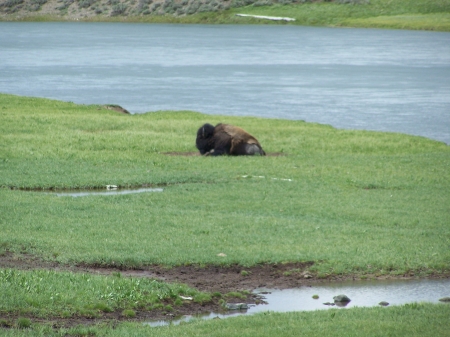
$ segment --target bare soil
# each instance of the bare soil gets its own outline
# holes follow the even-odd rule
[[[48,269],[59,271],[66,271],[90,273],[101,275],[108,275],[119,272],[125,277],[144,277],[161,280],[172,283],[183,283],[204,292],[219,292],[223,294],[230,292],[245,290],[249,291],[262,287],[283,289],[304,286],[320,281],[308,269],[314,262],[304,262],[276,264],[262,264],[250,267],[243,267],[235,264],[228,266],[204,266],[192,265],[173,267],[168,267],[157,265],[146,266],[138,269],[114,268],[95,265],[80,264],[76,265],[63,265],[56,262],[42,260],[30,254],[14,254],[9,252],[0,255],[0,268],[12,268],[21,270]]]
[[[200,156],[200,154],[198,151],[192,152],[179,152],[173,151],[175,152],[164,152],[163,154],[170,156]],[[278,152],[274,152],[272,153],[266,153],[266,156],[276,157],[281,156],[286,156],[286,154],[284,153]]]
[[[7,253],[0,254],[0,268],[12,268],[22,270],[45,269],[89,273],[100,275],[108,275],[119,272],[125,277],[144,277],[161,280],[172,283],[183,283],[204,292],[227,294],[231,292],[248,292],[258,288],[273,288],[282,289],[309,286],[323,282],[351,280],[358,280],[358,276],[351,275],[343,276],[330,276],[326,278],[319,278],[308,269],[315,263],[309,262],[260,264],[250,267],[243,267],[238,265],[222,266],[203,266],[193,265],[173,267],[169,268],[157,265],[146,266],[138,269],[116,268],[82,264],[76,265],[64,265],[54,262],[42,260],[32,255]],[[131,319],[123,316],[121,312],[101,313],[96,317],[75,317],[67,318],[53,317],[41,318],[30,316],[29,318],[34,322],[49,323],[55,328],[96,324],[100,322],[108,322],[113,325],[120,321],[144,321],[169,320],[184,315],[191,315],[204,314],[212,312],[221,312],[220,297],[213,297],[211,302],[201,304],[187,301],[181,306],[173,306],[174,310],[169,312],[162,310],[136,310],[136,317]],[[235,303],[248,303],[264,305],[264,301],[257,295],[249,293],[245,299],[238,297],[228,297],[226,302]],[[19,315],[0,313],[0,321],[4,328],[12,327]],[[449,278],[450,274],[436,274],[427,277],[432,278]],[[374,279],[383,279],[392,277],[370,275],[366,276]],[[394,278],[416,278],[414,274],[398,276]]]

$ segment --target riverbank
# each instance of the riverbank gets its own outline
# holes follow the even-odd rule
[[[156,264],[172,266],[194,263],[251,266],[259,263],[291,261],[314,262],[313,270],[319,277],[357,273],[397,274],[447,272],[449,253],[443,234],[448,232],[447,226],[450,177],[447,169],[450,147],[444,143],[405,134],[334,129],[330,126],[288,120],[208,115],[187,111],[164,111],[132,115],[124,114],[94,105],[81,105],[59,101],[0,94],[2,121],[0,128],[3,147],[1,156],[0,181],[4,222],[2,232],[3,248],[13,252],[28,252],[61,263],[73,262],[127,268]],[[257,137],[268,155],[264,157],[235,157],[207,158],[195,155],[195,131],[205,122],[216,124],[220,122],[238,125]],[[36,190],[99,189],[113,184],[121,188],[142,186],[163,188],[164,192],[78,198],[64,197],[41,193]],[[21,229],[34,234],[24,237],[6,223],[17,223]],[[14,210],[19,202],[28,210],[24,218]],[[80,228],[77,219],[83,213],[89,214]],[[70,240],[63,228],[79,228],[70,232]],[[99,246],[97,238],[110,238]],[[135,224],[131,233],[124,224]],[[152,238],[146,235],[151,222]],[[336,242],[347,242],[344,246],[335,247]],[[68,217],[57,216],[63,210]],[[117,202],[117,208],[110,206],[112,201]]]
[[[340,130],[324,125],[288,120],[207,115],[190,111],[163,111],[132,115],[108,109],[103,105],[84,105],[45,99],[0,94],[0,142],[0,215],[0,278],[2,289],[0,308],[0,331],[7,336],[92,335],[148,334],[150,327],[144,327],[140,320],[150,317],[172,317],[176,314],[201,312],[229,301],[253,301],[248,291],[259,285],[280,287],[343,279],[412,278],[449,278],[448,222],[450,149],[446,144],[424,138],[392,133]],[[250,336],[274,335],[273,325],[280,327],[279,336],[292,336],[294,331],[305,331],[305,335],[330,334],[340,325],[345,336],[364,328],[366,336],[379,335],[380,329],[394,335],[440,335],[447,329],[448,305],[411,304],[397,307],[364,309],[360,308],[322,313],[261,314],[227,320],[198,321],[178,327],[152,329],[159,336],[196,335]],[[257,137],[268,155],[264,157],[203,157],[195,154],[195,137],[198,127],[206,122],[237,124]],[[106,185],[159,187],[163,192],[116,195],[60,196],[47,192],[70,189],[105,189]]]
[[[169,0],[141,0],[137,1],[119,0],[9,0],[0,6],[0,21],[74,21],[119,22],[170,23],[203,24],[286,24],[337,27],[362,27],[450,31],[450,1],[402,0],[393,1],[385,0],[314,1],[238,0],[185,0],[181,1]],[[237,16],[237,14],[290,18],[291,21],[274,21],[260,18]]]

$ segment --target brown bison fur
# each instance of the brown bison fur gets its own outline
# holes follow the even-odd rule
[[[207,123],[198,129],[196,141],[196,146],[202,155],[208,155],[217,156],[226,154],[229,155],[253,155],[257,154],[261,155],[265,155],[265,153],[257,139],[241,128],[232,125],[224,124],[219,124],[214,127],[213,125]]]

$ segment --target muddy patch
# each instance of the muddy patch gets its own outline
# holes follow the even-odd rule
[[[65,265],[50,261],[45,261],[30,254],[16,254],[6,251],[0,257],[0,268],[12,268],[25,270],[38,269],[49,269],[61,271],[83,272],[101,275],[110,275],[117,272],[126,277],[144,277],[157,279],[172,283],[184,283],[201,291],[225,293],[242,290],[251,290],[262,287],[284,289],[308,285],[320,281],[308,270],[314,262],[283,263],[277,264],[262,264],[249,267],[243,267],[237,264],[226,266],[202,266],[192,265],[169,268],[157,265],[147,266],[131,269],[120,267],[81,264],[75,265]]]
[[[326,277],[319,277],[314,273],[309,271],[315,262],[303,262],[260,264],[249,267],[244,267],[236,264],[224,266],[216,266],[210,265],[204,266],[192,265],[169,267],[154,265],[131,268],[120,266],[109,266],[81,263],[74,265],[67,265],[41,259],[31,254],[21,253],[13,253],[7,250],[0,254],[0,268],[12,268],[21,270],[48,269],[59,271],[65,271],[91,273],[101,275],[110,275],[118,273],[125,277],[146,277],[165,281],[171,283],[184,283],[201,291],[225,293],[242,290],[252,291],[261,288],[267,288],[286,289],[323,284],[323,283],[361,280],[361,276],[353,275],[330,275]],[[407,274],[394,276],[386,275],[364,275],[364,279],[375,280],[393,279],[398,280],[418,279],[420,275],[416,275],[412,272]],[[450,272],[446,273],[426,274],[427,279],[450,279]]]
[[[200,154],[198,151],[192,152],[178,152],[174,151],[172,152],[163,152],[162,154],[170,156],[200,156]],[[286,154],[284,153],[278,152],[275,152],[271,153],[266,153],[266,156],[271,157],[286,156]]]
[[[80,264],[76,266],[56,267],[60,270],[70,270],[76,272],[83,272],[92,273],[100,275],[110,275],[118,272],[125,277],[144,277],[156,279],[171,283],[183,283],[204,292],[219,292],[223,294],[236,291],[250,291],[262,287],[284,289],[309,285],[318,280],[308,272],[308,268],[314,264],[307,261],[307,263],[263,264],[250,267],[243,267],[238,265],[222,266],[196,266],[194,265],[169,268],[162,266],[148,266],[137,269],[114,268]],[[20,265],[28,270],[33,268],[32,264],[25,263]],[[17,263],[13,268],[18,268]],[[2,263],[0,258],[0,268]]]
[[[112,110],[125,114],[130,114],[130,112],[119,105],[111,104],[101,106],[105,109]]]

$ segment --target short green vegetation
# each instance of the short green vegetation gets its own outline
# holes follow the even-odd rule
[[[137,1],[121,0],[7,0],[0,8],[0,20],[9,21],[98,21],[167,23],[250,24],[286,24],[286,22],[242,17],[237,17],[236,14],[246,14],[295,18],[288,24],[323,26],[370,27],[450,31],[450,0],[444,0],[282,0],[141,0]]]
[[[80,326],[69,328],[52,329],[50,325],[34,325],[31,330],[15,329],[2,329],[2,336],[12,337],[17,336],[138,336],[172,337],[181,336],[191,337],[198,336],[208,336],[227,337],[231,336],[250,337],[254,336],[269,337],[274,336],[287,337],[300,335],[308,337],[325,336],[349,337],[368,336],[386,336],[401,337],[405,336],[426,337],[447,336],[449,327],[450,306],[443,304],[439,305],[425,304],[412,304],[403,306],[321,310],[313,312],[279,313],[266,312],[252,316],[204,321],[200,319],[176,326],[162,327],[152,327],[138,323],[127,323],[93,326]]]
[[[134,318],[136,316],[136,312],[134,310],[130,309],[127,309],[122,312],[122,314],[123,316],[129,318]]]
[[[141,115],[126,115],[94,106],[85,106],[43,99],[0,95],[1,137],[0,174],[1,250],[17,253],[33,253],[45,259],[61,262],[130,267],[152,264],[179,265],[191,263],[252,265],[263,262],[315,261],[311,271],[321,275],[355,273],[393,274],[443,272],[449,270],[450,149],[448,145],[420,137],[399,134],[335,129],[329,126],[284,120],[213,116],[192,112],[154,112]],[[193,155],[196,131],[205,122],[225,122],[241,126],[257,137],[269,155],[265,157],[202,157]],[[139,186],[162,186],[165,192],[111,196],[61,197],[38,190],[81,188],[103,188],[110,184],[126,187]]]
[[[308,1],[304,4],[278,5],[263,7],[245,7],[244,11],[240,8],[233,11],[242,13],[296,18],[295,24],[314,26],[330,26],[361,27],[386,28],[432,30],[450,31],[450,1],[446,0],[437,1],[413,0],[366,0],[356,1],[343,1]],[[247,19],[249,20],[261,22],[261,19]]]
[[[22,318],[18,318],[17,323],[17,328],[22,329],[26,329],[31,327],[31,320],[29,318],[25,318],[21,317]]]
[[[189,296],[196,300],[208,301],[210,297],[184,285],[169,284],[146,278],[125,278],[113,276],[103,276],[79,273],[61,272],[46,270],[20,271],[12,269],[0,269],[0,282],[2,289],[2,301],[0,301],[0,313],[5,313],[43,317],[51,316],[55,317],[66,318],[77,316],[96,318],[102,313],[108,313],[123,308],[129,308],[122,312],[125,317],[134,317],[135,313],[131,308],[150,310],[161,306],[161,303],[173,303],[181,296]]]
[[[187,111],[150,112],[142,115],[126,115],[94,105],[88,106],[51,100],[0,94],[0,254],[19,258],[25,253],[53,262],[130,268],[154,264],[170,266],[189,264],[243,265],[241,276],[246,277],[246,267],[265,262],[312,261],[309,272],[320,277],[355,274],[360,276],[446,273],[450,272],[450,148],[446,144],[420,137],[391,133],[345,130],[299,121],[206,115]],[[0,269],[0,314],[13,314],[17,317],[94,317],[114,311],[132,319],[134,311],[161,308],[168,312],[182,304],[178,296],[191,296],[196,303],[208,302],[212,296],[180,285],[171,285],[147,279],[123,278],[119,272],[110,277],[41,270],[25,271]],[[449,305],[421,305],[288,314],[268,314],[227,320],[199,321],[178,327],[156,328],[151,332],[159,336],[186,335],[247,336],[291,336],[300,330],[304,336],[340,334],[376,336],[382,330],[394,336],[443,336],[448,329]],[[259,139],[268,157],[199,157],[194,146],[196,131],[205,122],[238,124]],[[25,328],[0,331],[7,336],[34,335],[122,335],[126,331],[135,336],[148,334],[150,327],[120,323],[114,330],[108,326],[86,327],[57,330],[49,326],[1,318],[0,326]],[[62,197],[49,193],[51,189],[103,188],[107,185],[163,187],[164,192],[108,196]]]

